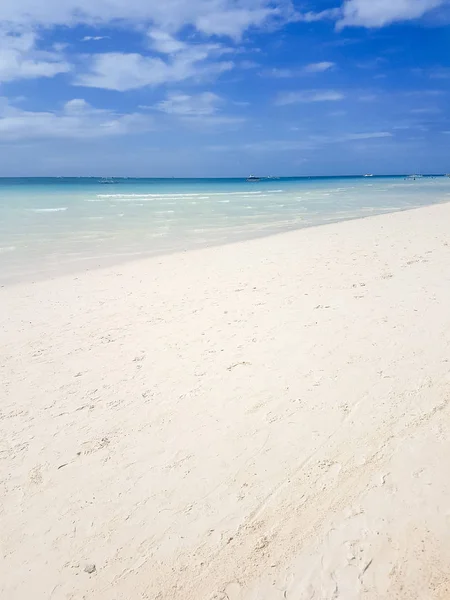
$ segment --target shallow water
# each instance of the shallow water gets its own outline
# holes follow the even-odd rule
[[[0,280],[6,281],[50,275],[60,272],[113,263],[127,258],[160,254],[241,240],[286,230],[417,207],[450,200],[450,179],[445,177],[426,177],[413,180],[400,177],[267,179],[253,184],[241,179],[114,179],[114,183],[102,184],[98,178],[34,178],[0,179]]]

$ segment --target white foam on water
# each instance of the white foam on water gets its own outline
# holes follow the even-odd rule
[[[53,208],[46,208],[28,209],[32,212],[37,213],[49,213],[66,211],[69,207],[57,207]]]
[[[16,246],[7,246],[5,247],[0,247],[0,254],[10,252],[12,252],[16,250]]]
[[[95,197],[100,201],[113,198],[116,199],[144,198],[155,199],[166,199],[199,198],[204,197],[204,193],[192,193],[176,194],[172,193],[162,194],[130,194],[99,194]],[[208,193],[208,196],[234,196],[257,195],[262,195],[263,191],[241,191],[237,192],[218,192]],[[271,193],[282,193],[284,190],[266,190]],[[93,199],[89,199],[85,201],[97,201]]]

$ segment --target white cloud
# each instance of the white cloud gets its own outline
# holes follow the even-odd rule
[[[319,12],[315,12],[311,11],[306,13],[302,13],[298,14],[296,20],[301,21],[308,23],[331,19],[333,20],[338,18],[341,14],[340,8],[335,8],[331,9],[327,9]]]
[[[0,22],[8,23],[12,26],[28,27],[43,26],[47,27],[58,25],[73,26],[79,24],[99,26],[116,22],[129,23],[141,26],[149,26],[169,32],[175,33],[185,26],[192,26],[202,33],[209,35],[224,35],[238,40],[248,28],[255,26],[260,27],[274,20],[282,22],[295,14],[290,0],[41,0],[3,0],[0,4]]]
[[[264,73],[267,76],[277,78],[291,78],[298,77],[320,73],[322,73],[334,67],[336,63],[332,62],[325,61],[323,62],[313,63],[297,68],[274,68]]]
[[[381,132],[377,132],[355,133],[351,133],[347,134],[342,137],[342,141],[347,141],[366,140],[370,139],[389,138],[393,136],[390,132],[382,131]]]
[[[15,33],[0,31],[0,82],[6,82],[19,79],[28,79],[42,77],[52,77],[60,73],[64,73],[69,71],[71,67],[63,58],[61,52],[62,49],[57,47],[50,51],[41,51],[36,48],[36,35],[30,32]]]
[[[440,108],[429,106],[431,107],[428,107],[414,108],[410,110],[410,113],[419,115],[422,114],[437,114],[441,112]]]
[[[109,36],[84,36],[81,40],[82,42],[95,41],[100,41],[105,39],[109,39]]]
[[[301,70],[296,69],[284,68],[273,68],[265,72],[264,75],[275,78],[290,78],[295,77],[301,75]]]
[[[150,30],[148,33],[149,38],[151,43],[151,47],[156,51],[163,54],[171,54],[179,52],[185,49],[188,46],[183,42],[178,40],[168,33],[161,30]]]
[[[210,92],[205,92],[194,96],[185,94],[175,93],[169,95],[168,98],[158,103],[155,107],[158,110],[170,114],[182,116],[200,116],[211,115],[217,112],[218,106],[222,101],[218,95]]]
[[[242,69],[249,70],[257,68],[261,67],[260,66],[260,64],[254,61],[250,60],[243,60],[237,65]]]
[[[395,22],[413,20],[421,17],[430,11],[443,5],[448,3],[448,0],[346,0],[342,8],[342,16],[338,22],[338,28],[342,28],[348,26],[361,26],[371,28],[382,27]]]
[[[248,29],[284,23],[295,15],[291,0],[47,0],[43,1],[27,0],[1,0],[0,5],[0,74],[4,80],[38,77],[50,77],[70,70],[71,66],[57,53],[38,53],[34,46],[35,38],[33,31],[41,32],[56,26],[74,27],[81,24],[92,27],[119,26],[141,31],[147,28],[150,47],[155,55],[112,53],[92,57],[90,72],[78,76],[77,83],[85,86],[122,90],[173,82],[220,73],[233,67],[231,63],[217,61],[219,45],[187,43],[177,39],[177,34],[188,27],[205,36],[220,36],[239,41]],[[84,42],[100,41],[109,37],[102,35],[86,35],[80,40]],[[25,50],[11,46],[30,37],[33,44]],[[196,65],[210,57],[213,64]],[[221,53],[226,52],[222,45]]]
[[[334,67],[336,63],[325,61],[324,62],[312,63],[304,67],[304,69],[303,69],[305,73],[319,73],[324,72]]]
[[[282,106],[299,103],[331,102],[343,100],[345,96],[340,92],[333,90],[307,90],[309,91],[289,92],[283,92],[278,95],[275,101],[275,105]]]
[[[216,44],[191,45],[181,44],[176,48],[174,39],[158,39],[156,43],[160,52],[164,52],[168,57],[164,59],[160,57],[146,56],[135,53],[108,53],[93,55],[89,71],[78,76],[75,81],[76,86],[94,87],[121,91],[140,88],[147,86],[157,86],[169,83],[178,83],[185,80],[192,79],[200,80],[218,75],[234,67],[232,62],[216,60],[227,50]],[[169,44],[173,49],[169,54]]]
[[[195,26],[201,31],[206,34],[213,35],[222,35],[239,40],[244,32],[250,27],[256,27],[260,26],[270,17],[275,17],[279,15],[279,9],[268,6],[254,9],[248,9],[244,8],[223,10],[222,12],[212,12],[208,14],[200,16],[196,21]],[[259,3],[268,5],[270,3]]]
[[[414,20],[422,17],[431,11],[445,5],[450,4],[450,0],[343,0],[342,6],[317,12],[297,13],[295,20],[309,23],[324,20],[337,20],[337,28],[341,29],[348,26],[358,26],[370,28],[382,27],[395,22]]]
[[[383,131],[377,132],[351,133],[344,133],[332,135],[304,135],[299,139],[286,139],[262,140],[255,142],[251,142],[241,145],[240,149],[254,153],[276,153],[281,152],[312,151],[317,150],[327,145],[334,144],[340,144],[354,141],[371,140],[387,138],[393,137],[390,132]],[[211,150],[220,151],[232,150],[231,146],[218,145],[209,147]]]
[[[82,99],[74,99],[66,103],[61,111],[37,112],[22,110],[11,105],[6,98],[0,98],[0,139],[10,141],[49,138],[70,138],[81,139],[101,137],[143,132],[152,128],[152,121],[150,117],[139,113],[123,114],[108,110],[95,109]]]
[[[243,123],[246,119],[240,116],[236,116],[220,114],[219,109],[224,104],[224,100],[219,96],[211,92],[205,92],[195,95],[190,95],[182,93],[172,93],[153,107],[149,107],[175,117],[183,124],[194,128],[228,127]]]
[[[336,144],[368,140],[384,139],[393,137],[392,133],[387,131],[371,131],[367,132],[347,132],[337,133],[330,135],[313,135],[309,138],[313,141],[316,142],[318,146],[326,144]]]

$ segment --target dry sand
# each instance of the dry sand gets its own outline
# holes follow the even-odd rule
[[[11,285],[0,290],[1,328],[1,568],[0,595],[3,600],[212,600],[450,599],[450,204],[415,210],[295,232],[249,242],[147,260],[31,284]]]

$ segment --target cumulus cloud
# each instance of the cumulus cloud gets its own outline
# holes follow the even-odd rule
[[[147,85],[158,85],[222,72],[231,68],[233,64],[217,60],[217,44],[196,45],[177,39],[179,32],[190,28],[206,37],[225,37],[237,42],[247,30],[287,22],[295,13],[291,0],[63,0],[46,0],[42,3],[31,0],[1,0],[0,5],[0,20],[4,31],[0,33],[0,72],[5,80],[36,77],[48,77],[70,70],[72,66],[55,55],[28,56],[16,48],[1,49],[1,45],[9,45],[18,38],[28,36],[35,39],[34,31],[46,31],[57,26],[73,27],[83,25],[98,28],[118,25],[140,32],[145,28],[149,29],[148,37],[150,49],[154,54],[127,54],[118,52],[93,56],[89,71],[79,76],[76,82],[80,85],[119,90],[133,89]],[[86,35],[80,40],[84,42],[100,41],[108,37],[103,35]],[[211,65],[198,64],[211,58]]]
[[[28,79],[42,77],[52,77],[60,73],[68,72],[71,68],[70,64],[64,59],[61,53],[63,48],[54,47],[52,51],[46,51],[38,50],[36,46],[37,39],[35,34],[31,32],[12,33],[0,30],[0,82],[6,82],[18,79]]]
[[[176,39],[170,34],[164,31],[160,30],[153,30],[148,31],[148,36],[150,40],[151,47],[157,52],[164,54],[173,54],[181,51],[186,49],[187,45],[183,42]]]
[[[338,21],[337,26],[341,28],[348,26],[360,26],[372,28],[381,27],[396,22],[413,20],[421,17],[432,10],[449,3],[449,0],[346,0],[343,5],[342,10],[342,15]]]
[[[223,10],[222,12],[213,12],[199,17],[195,24],[198,30],[210,35],[222,35],[239,40],[244,32],[250,27],[256,27],[260,26],[270,17],[279,16],[279,9],[266,7],[252,9],[248,9],[244,8]]]
[[[340,101],[344,99],[344,94],[338,91],[332,90],[306,90],[308,91],[290,92],[283,92],[278,95],[274,103],[279,106],[284,106],[292,104],[303,103],[329,102]]]
[[[395,22],[415,20],[421,18],[429,12],[442,6],[450,4],[450,0],[343,0],[341,6],[316,12],[296,13],[295,20],[310,23],[326,20],[336,20],[338,29],[351,26],[357,26],[369,28],[376,28],[385,26]]]
[[[39,2],[35,0],[3,0],[0,4],[0,21],[14,25],[24,27],[64,25],[69,26],[84,24],[99,26],[115,22],[126,22],[140,25],[151,25],[155,28],[174,33],[186,26],[192,26],[206,35],[224,35],[238,40],[248,28],[255,26],[259,27],[273,21],[283,21],[293,15],[294,11],[291,0],[111,0],[47,0]]]
[[[147,131],[153,127],[152,119],[148,116],[140,113],[122,114],[113,111],[94,108],[82,99],[74,99],[66,103],[60,111],[37,112],[24,110],[14,106],[5,98],[0,98],[0,139],[10,141],[33,139],[56,138],[64,138],[83,139],[127,134]]]
[[[162,58],[158,56],[146,56],[135,53],[121,53],[117,52],[92,55],[89,70],[76,78],[75,84],[80,86],[101,88],[122,91],[149,86],[157,86],[170,83],[177,83],[191,79],[200,80],[215,76],[233,68],[233,62],[216,59],[226,51],[221,46],[213,44],[191,45],[182,44],[170,53],[168,44],[175,48],[175,39],[157,42],[161,52],[170,56]]]

